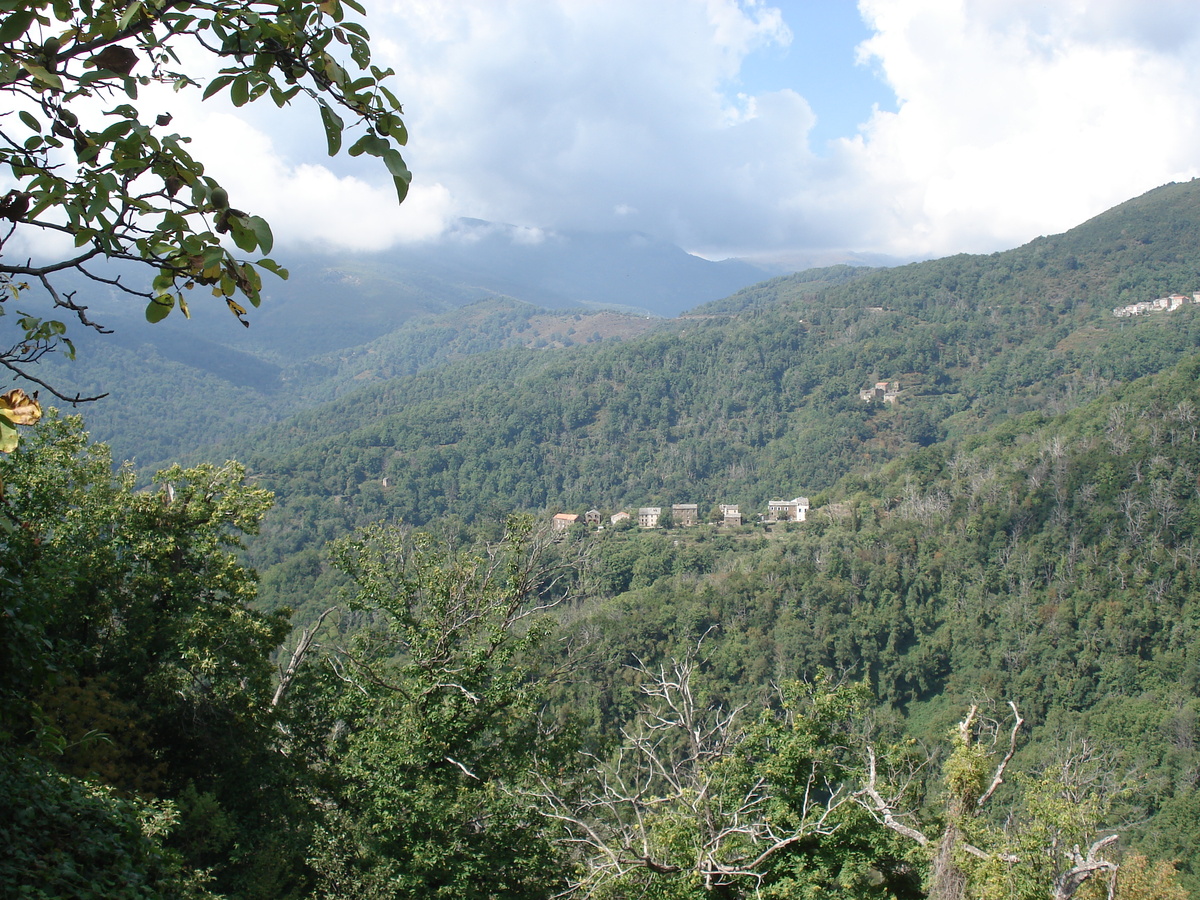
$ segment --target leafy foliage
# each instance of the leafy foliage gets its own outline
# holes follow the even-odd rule
[[[346,124],[337,109],[363,130],[347,152],[379,157],[390,171],[402,201],[411,177],[396,146],[407,142],[399,102],[383,83],[391,73],[372,65],[367,30],[347,17],[341,1],[286,0],[202,5],[154,0],[93,0],[75,5],[48,0],[5,0],[0,35],[0,90],[13,111],[0,132],[0,162],[17,185],[0,201],[0,219],[8,223],[0,248],[33,232],[61,233],[74,241],[74,253],[60,260],[40,263],[0,262],[0,285],[19,299],[34,283],[45,292],[52,308],[73,314],[80,324],[98,328],[72,293],[56,290],[54,278],[69,269],[110,285],[114,277],[91,266],[102,260],[128,260],[158,270],[150,290],[118,284],[126,293],[147,298],[146,319],[157,323],[177,306],[187,316],[186,289],[205,284],[246,325],[246,309],[237,298],[259,305],[262,269],[286,277],[286,272],[267,256],[251,262],[240,259],[224,242],[225,234],[242,253],[270,253],[274,241],[267,221],[232,206],[229,194],[187,150],[188,138],[170,130],[169,113],[148,122],[134,105],[140,88],[154,81],[172,85],[177,91],[203,88],[204,99],[223,92],[239,107],[266,97],[282,108],[300,95],[317,105],[331,156],[341,151]],[[18,339],[0,360],[19,373],[62,340],[73,354],[62,321],[21,313]],[[205,87],[181,64],[181,56],[196,47],[222,66]],[[348,47],[350,61],[340,61],[334,54],[338,44]],[[98,113],[93,99],[119,102]],[[362,14],[359,3],[346,0],[344,6]]]
[[[357,589],[350,607],[372,617],[353,648],[330,658],[326,678],[309,684],[308,691],[334,695],[331,710],[338,723],[313,763],[329,773],[331,795],[315,861],[321,897],[533,897],[554,894],[562,879],[561,861],[536,812],[516,794],[539,743],[537,720],[541,693],[537,648],[546,635],[546,622],[537,617],[562,599],[556,575],[541,564],[549,545],[531,532],[528,521],[511,520],[503,539],[481,554],[449,551],[424,534],[378,527],[341,541],[334,550],[335,559],[349,572]]]
[[[243,891],[245,896],[284,896],[306,875],[293,838],[300,828],[292,794],[275,790],[297,776],[280,752],[270,704],[273,671],[269,656],[288,631],[286,616],[257,614],[246,605],[254,598],[254,576],[237,560],[237,532],[253,531],[271,499],[267,492],[242,485],[242,471],[236,466],[164,470],[155,491],[135,491],[130,469],[113,474],[106,448],[89,444],[77,421],[51,418],[2,463],[5,487],[0,578],[4,614],[0,621],[0,708],[4,725],[0,747],[18,775],[13,788],[58,804],[68,819],[73,805],[91,821],[111,820],[130,841],[121,852],[151,853],[165,835],[189,872],[213,869],[215,889]],[[67,839],[28,852],[80,856],[107,851]],[[147,806],[94,784],[168,802]],[[103,832],[100,824],[80,832],[80,841]],[[144,825],[150,844],[135,850]]]
[[[1067,412],[1100,396],[1109,388],[1171,366],[1200,346],[1200,318],[1195,307],[1141,320],[1116,320],[1111,307],[1125,297],[1146,297],[1200,283],[1200,273],[1190,274],[1171,235],[1200,233],[1200,184],[1164,187],[1145,201],[1170,212],[1149,244],[1133,244],[1110,236],[1133,223],[1131,209],[1120,208],[1065,235],[988,257],[956,257],[891,270],[866,272],[830,286],[806,273],[764,285],[765,295],[739,314],[679,319],[638,338],[553,351],[511,350],[469,358],[352,392],[222,448],[263,474],[279,498],[278,519],[268,521],[254,560],[271,579],[270,566],[300,548],[311,550],[354,527],[389,516],[420,527],[446,516],[496,521],[513,510],[614,509],[681,502],[738,503],[749,517],[772,497],[821,494],[848,474],[865,472],[898,457],[936,459],[938,443],[980,434],[1019,414],[1034,411]],[[863,402],[858,391],[882,378],[898,379],[902,386],[897,404]],[[1076,257],[1076,269],[1061,262],[1068,251]]]
[[[1116,869],[1116,897],[1172,898],[1200,887],[1197,853],[1200,529],[1200,329],[1193,309],[1131,323],[1111,319],[1113,296],[1186,287],[1200,192],[1187,184],[1011,254],[955,258],[889,272],[797,279],[736,304],[739,314],[673,323],[646,337],[565,354],[506,349],[385,383],[252,437],[257,476],[283,493],[283,509],[248,552],[274,565],[255,613],[253,580],[231,552],[229,528],[252,528],[267,503],[231,466],[169,472],[144,493],[71,429],[53,422],[3,464],[9,489],[0,670],[7,753],[20,755],[31,786],[52,779],[100,800],[135,856],[192,885],[242,896],[318,896],[687,897],[1096,897]],[[796,490],[815,500],[807,523],[567,531],[552,541],[493,514],[519,506],[756,502]],[[99,781],[169,801],[179,821],[157,845],[129,823],[154,820],[146,799],[114,812]],[[272,699],[267,655],[284,634],[284,602],[299,601],[307,631]],[[896,406],[861,402],[859,388],[896,372],[905,390]],[[962,711],[986,709],[988,697],[1014,701],[1028,721],[1007,727]],[[418,531],[377,524],[399,516],[430,526]],[[318,547],[337,537],[329,563]]]
[[[150,803],[124,797],[112,789],[62,774],[44,763],[0,749],[0,838],[6,850],[0,860],[0,879],[8,896],[49,900],[53,898],[105,897],[150,900],[173,898],[214,898],[203,886],[204,877],[185,871],[177,854],[166,846],[163,839],[176,823],[175,811],[166,803]]]

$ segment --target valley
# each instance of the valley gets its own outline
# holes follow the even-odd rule
[[[301,354],[303,335],[281,338],[277,349],[192,344],[170,331],[151,353],[117,340],[81,347],[81,378],[114,385],[114,403],[83,414],[93,433],[142,463],[244,464],[245,483],[172,505],[196,476],[129,473],[129,502],[187,552],[185,519],[242,490],[274,495],[235,558],[258,575],[249,603],[264,645],[293,629],[278,662],[287,753],[271,777],[302,786],[286,809],[247,806],[221,774],[196,768],[191,781],[233,825],[189,824],[213,843],[258,821],[306,823],[256,854],[289,871],[278,896],[471,895],[480,868],[513,874],[499,897],[925,897],[939,877],[933,848],[954,842],[953,869],[983,896],[1042,896],[1072,866],[1092,865],[1074,897],[1104,896],[1109,871],[1130,873],[1118,898],[1200,896],[1200,310],[1188,302],[1163,315],[1114,316],[1113,310],[1200,285],[1200,181],[1162,186],[1069,231],[986,257],[964,255],[888,268],[832,266],[762,280],[662,317],[493,296],[414,314],[367,339]],[[255,897],[246,870],[221,869],[222,888]],[[312,330],[336,313],[304,306]],[[147,370],[134,374],[127,354],[145,356]]]

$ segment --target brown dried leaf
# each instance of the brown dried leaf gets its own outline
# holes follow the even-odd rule
[[[23,390],[14,389],[0,396],[0,414],[16,425],[33,425],[41,418],[42,412],[40,405],[36,399],[26,394]]]

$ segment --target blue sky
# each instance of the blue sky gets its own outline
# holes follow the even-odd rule
[[[753,95],[795,87],[807,100],[817,118],[809,139],[818,153],[833,139],[855,135],[859,125],[868,120],[874,106],[895,112],[896,96],[874,65],[857,62],[856,47],[872,36],[853,0],[790,0],[770,4],[778,9],[791,34],[789,45],[772,44],[748,55],[742,64],[737,80],[742,90]]]
[[[415,176],[409,200],[397,210],[385,174],[368,160],[327,159],[318,119],[311,109],[279,113],[269,104],[243,111],[163,97],[214,172],[228,182],[237,206],[269,217],[281,244],[381,251],[392,244],[452,239],[458,216],[519,225],[527,241],[556,230],[641,231],[712,258],[731,256],[828,259],[851,250],[911,258],[1000,250],[1067,228],[1160,184],[1200,176],[1200,4],[1192,0],[444,0],[366,0],[376,60],[397,70],[392,88],[403,98],[411,140],[405,156]]]

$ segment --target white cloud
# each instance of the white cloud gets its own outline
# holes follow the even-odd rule
[[[237,109],[220,98],[201,103],[197,92],[178,94],[154,88],[143,93],[138,105],[151,113],[169,109],[174,116],[170,128],[191,137],[190,152],[205,164],[206,172],[228,188],[232,205],[269,220],[278,245],[317,245],[344,250],[381,250],[396,243],[430,239],[441,234],[454,214],[447,189],[433,181],[414,185],[403,205],[398,205],[393,183],[380,162],[370,157],[329,159],[317,111],[302,104],[282,111],[269,104]]]
[[[320,244],[340,249],[381,250],[395,243],[429,239],[443,232],[451,205],[446,189],[438,184],[414,185],[403,205],[399,207],[391,179],[366,180],[359,175],[338,175],[325,166],[309,162],[289,163],[279,154],[268,136],[232,115],[220,113],[206,118],[195,141],[197,151],[207,162],[209,172],[228,188],[232,203],[270,221],[278,243]],[[241,164],[247,157],[254,160],[253,168]]]
[[[1193,148],[1200,136],[1195,107],[1198,91],[1187,60],[1195,48],[1198,20],[1194,6],[1166,3],[1161,6],[1115,0],[1099,3],[996,0],[861,0],[860,8],[877,33],[861,50],[879,65],[899,98],[898,112],[876,112],[859,137],[842,144],[843,163],[859,183],[857,205],[871,208],[866,193],[883,195],[872,249],[920,253],[996,249],[1069,227],[1121,201],[1170,180],[1198,175]]]
[[[768,250],[841,248],[918,255],[998,249],[1065,228],[1158,184],[1197,175],[1193,147],[1200,143],[1199,90],[1189,70],[1200,46],[1200,12],[1192,0],[862,0],[859,8],[875,35],[858,50],[862,59],[885,78],[897,97],[896,112],[880,111],[821,156],[808,142],[815,119],[801,84],[768,93],[748,93],[737,77],[749,53],[791,43],[786,16],[772,3],[752,0],[395,0],[372,7],[368,21],[377,63],[393,66],[411,137],[405,156],[415,176],[409,199],[397,209],[389,180],[376,159],[327,159],[317,116],[310,108],[280,111],[265,103],[242,111],[180,97],[147,98],[171,110],[214,175],[229,184],[234,204],[269,218],[279,241],[371,249],[439,236],[461,215],[524,226],[531,241],[548,229],[637,229],[713,256]]]
[[[559,227],[610,228],[622,223],[685,240],[709,239],[709,219],[743,218],[739,170],[759,164],[746,156],[738,129],[752,124],[762,113],[762,98],[727,99],[727,89],[747,52],[766,43],[790,40],[777,9],[765,6],[742,7],[732,0],[671,0],[649,4],[624,0],[605,2],[447,2],[403,4],[386,21],[389,43],[378,45],[397,71],[412,136],[412,167],[417,176],[443,182],[464,213],[494,220]],[[800,148],[812,113],[801,103],[797,110],[806,119],[798,129]]]

